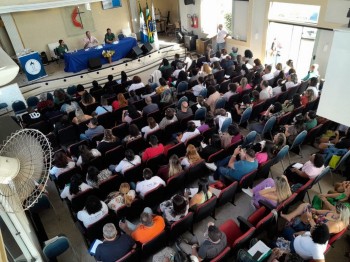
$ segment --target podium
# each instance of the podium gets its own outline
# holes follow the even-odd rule
[[[205,54],[207,48],[207,45],[211,43],[211,39],[207,39],[201,38],[196,40],[196,50],[198,54],[206,55]]]
[[[41,57],[38,52],[34,52],[26,54],[17,57],[20,63],[22,69],[25,73],[28,80],[29,81],[33,81],[41,78],[47,76],[46,72],[42,63]]]
[[[196,40],[198,39],[198,35],[184,35],[184,39],[185,47],[189,50],[187,51],[192,51],[196,50]]]

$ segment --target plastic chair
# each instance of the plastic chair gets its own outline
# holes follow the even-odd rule
[[[243,124],[249,123],[250,116],[252,112],[252,108],[250,107],[249,107],[245,109],[238,124],[240,127]]]
[[[188,89],[188,82],[184,81],[182,81],[178,84],[177,89],[177,95],[183,95]]]
[[[302,153],[301,146],[303,143],[307,135],[307,131],[305,130],[304,130],[296,136],[290,148],[289,149],[288,154],[289,164],[291,164],[290,155],[290,153],[289,153],[292,149],[297,148],[299,149],[299,154],[301,158],[303,157]]]
[[[205,120],[207,112],[207,109],[204,107],[200,107],[202,108],[197,109],[194,116],[194,120]]]
[[[180,109],[181,107],[182,102],[184,101],[188,102],[188,98],[186,96],[182,96],[178,101],[177,104],[177,108]]]
[[[253,144],[256,138],[257,134],[257,132],[255,131],[251,131],[244,139],[242,145],[242,147],[247,147],[249,145]]]
[[[207,89],[205,88],[206,89],[202,89],[199,94],[199,96],[202,96],[203,98],[207,98]]]
[[[275,158],[275,163],[273,164],[277,164],[279,162],[281,163],[283,171],[285,170],[283,163],[283,160],[288,153],[289,151],[289,146],[287,145],[285,145],[277,154]]]
[[[322,190],[319,182],[320,182],[322,178],[330,172],[331,172],[331,168],[328,166],[326,167],[325,167],[321,173],[313,179],[312,183],[308,189],[310,189],[314,186],[312,185],[318,184],[320,193],[322,194]],[[310,198],[308,192],[307,193],[309,200],[310,204],[311,203]],[[333,177],[332,178],[333,180]]]
[[[208,157],[208,159],[206,159],[207,163],[214,163],[218,161],[219,160],[223,159],[226,155],[226,151],[224,149],[220,149],[220,150],[213,154]]]
[[[72,250],[76,259],[79,260],[76,252],[72,246],[69,240],[65,235],[62,234],[52,238],[45,242],[45,244],[43,248],[43,253],[48,260],[51,261],[55,261],[57,257],[64,253],[65,252],[70,248],[72,248]]]
[[[332,180],[332,184],[334,184],[333,173],[334,172],[339,171],[341,167],[342,167],[345,162],[346,164],[348,157],[349,159],[350,153],[350,149],[346,154],[342,156],[342,157],[334,169],[330,167],[330,169]]]
[[[220,98],[216,101],[215,108],[216,109],[224,108],[226,103],[226,100],[224,98]]]
[[[20,114],[26,112],[27,108],[24,102],[20,100],[18,100],[12,103],[12,110],[14,111],[15,115]]]
[[[35,96],[31,96],[27,98],[27,103],[28,107],[37,107],[37,105],[39,102],[39,98]]]
[[[259,138],[260,142],[266,133],[269,133],[271,138],[272,138],[272,134],[271,132],[273,128],[276,123],[276,121],[277,121],[275,116],[271,116],[273,117],[269,118],[267,122],[266,122],[262,131],[261,134],[258,133]]]

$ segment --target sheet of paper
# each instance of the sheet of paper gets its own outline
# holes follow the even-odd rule
[[[260,240],[255,244],[255,245],[248,250],[248,253],[253,257],[257,251],[261,252],[263,254],[259,257],[258,261],[259,261],[264,257],[265,257],[268,252],[270,252],[271,249],[267,246],[266,245],[265,243]]]
[[[299,163],[295,163],[292,167],[294,168],[301,169],[303,166],[303,164]]]

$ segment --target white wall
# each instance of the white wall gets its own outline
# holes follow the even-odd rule
[[[339,30],[335,30],[333,40],[330,56],[328,60],[328,65],[325,78],[326,79],[323,90],[317,113],[318,115],[329,119],[338,123],[350,126],[349,107],[350,88],[348,86],[348,78],[349,70],[347,66],[339,66],[342,65],[346,65],[350,59],[350,54],[349,50],[350,42],[350,29],[347,28]]]
[[[312,65],[314,63],[319,64],[319,70],[321,78],[324,78],[328,65],[328,61],[330,54],[332,46],[332,42],[334,33],[333,31],[325,30],[318,30],[318,35],[316,39],[315,44],[313,55],[315,55],[315,60],[314,58],[311,62]]]
[[[200,10],[202,0],[197,0],[195,1],[195,5],[185,5],[183,0],[179,0],[179,7],[180,19],[182,28],[186,28],[185,29],[190,32],[193,31],[194,34],[198,35],[199,38],[204,37],[207,35],[203,33],[201,27],[201,20],[200,15],[201,8]],[[191,15],[192,15],[195,14],[198,16],[198,28],[192,28],[189,23],[189,18],[186,16]]]
[[[233,21],[233,37],[238,40],[247,41],[247,29],[249,17],[248,15],[249,13],[249,2],[243,1],[233,1],[233,17],[232,15]]]

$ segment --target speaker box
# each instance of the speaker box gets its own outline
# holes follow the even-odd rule
[[[143,52],[143,54],[146,54],[150,52],[153,48],[151,44],[150,43],[147,43],[143,44],[141,48]]]
[[[95,57],[97,58],[90,58],[88,61],[88,69],[91,70],[96,70],[102,67],[101,61],[99,57]]]
[[[143,51],[142,51],[139,46],[134,46],[136,47],[133,47],[131,51],[128,53],[127,57],[130,58],[134,59],[141,55],[142,53],[143,55]]]

